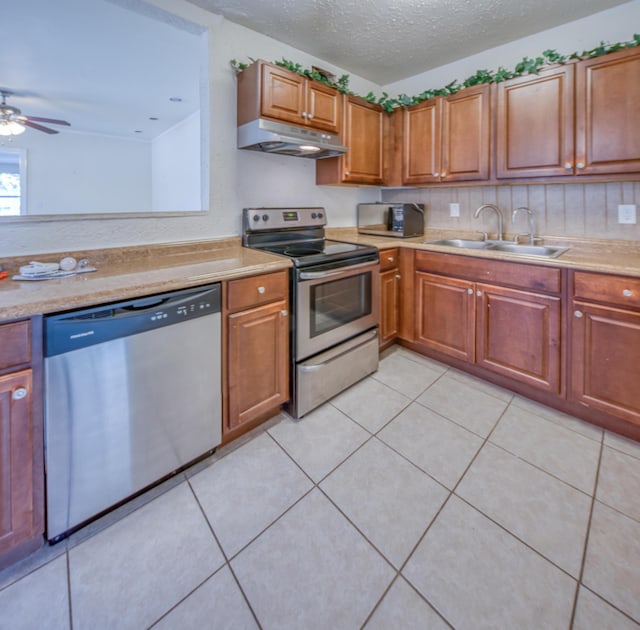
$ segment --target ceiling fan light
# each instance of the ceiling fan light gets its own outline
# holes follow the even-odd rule
[[[11,121],[8,125],[11,135],[19,135],[25,132],[26,130],[25,126],[24,126],[17,122],[13,121]]]
[[[8,136],[12,135],[12,133],[10,129],[9,130],[8,122],[4,121],[0,121],[0,136]]]

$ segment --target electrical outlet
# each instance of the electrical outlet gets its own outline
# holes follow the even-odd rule
[[[459,203],[451,203],[449,204],[450,210],[450,217],[459,217],[460,215],[460,207]]]
[[[618,220],[619,224],[636,224],[636,204],[618,204]]]

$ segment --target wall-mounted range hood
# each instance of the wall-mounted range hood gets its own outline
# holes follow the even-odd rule
[[[238,148],[315,159],[327,158],[341,155],[348,151],[346,147],[341,145],[337,135],[263,119],[257,119],[238,127],[237,134]]]

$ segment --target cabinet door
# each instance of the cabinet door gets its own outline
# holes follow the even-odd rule
[[[578,62],[576,68],[576,174],[619,173],[640,172],[640,52],[636,49]]]
[[[442,158],[440,172],[441,181],[464,181],[488,179],[490,158],[490,86],[484,85],[463,90],[454,95],[442,100]]]
[[[385,114],[379,107],[362,100],[350,97],[345,100],[344,127],[344,142],[348,149],[347,153],[343,156],[344,164],[343,181],[351,183],[374,184],[382,184],[383,178],[383,140],[384,118]]]
[[[305,123],[304,113],[306,105],[306,79],[284,69],[264,64],[262,68],[261,105],[261,115],[279,120],[298,124]]]
[[[474,335],[475,305],[473,283],[467,281],[421,272],[415,274],[417,302],[416,307],[416,342],[434,350],[470,362],[474,362]]]
[[[392,269],[380,274],[380,297],[381,301],[380,316],[380,345],[384,345],[394,339],[398,335],[399,319],[398,303],[399,297],[399,284],[400,276],[397,269]]]
[[[340,93],[335,89],[318,82],[312,81],[308,82],[307,104],[308,114],[307,118],[309,126],[335,133],[339,133],[342,109],[341,110],[342,99]]]
[[[571,319],[571,398],[586,406],[601,410],[640,425],[640,317],[640,313],[606,306],[600,306],[574,301]]]
[[[287,301],[280,301],[253,309],[228,316],[228,369],[229,415],[227,431],[235,428],[282,404],[288,400],[289,346]]]
[[[34,479],[34,437],[31,413],[32,407],[32,371],[28,369],[0,377],[0,555],[5,554],[17,546],[41,534],[44,528],[40,511],[35,504],[34,489],[39,480]]]
[[[407,109],[404,114],[403,184],[410,184],[438,182],[440,177],[441,151],[440,119],[441,115],[440,99],[432,99]]]
[[[560,328],[561,298],[488,285],[478,284],[475,289],[478,297],[476,343],[476,361],[479,366],[547,391],[560,393]]]
[[[573,174],[574,134],[573,130],[574,114],[574,65],[566,65],[533,76],[529,75],[497,84],[497,174],[498,178],[551,176]]]

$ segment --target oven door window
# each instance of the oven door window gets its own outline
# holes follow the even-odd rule
[[[372,272],[367,272],[340,279],[320,283],[311,287],[310,292],[310,337],[315,337],[371,314],[372,310]]]

